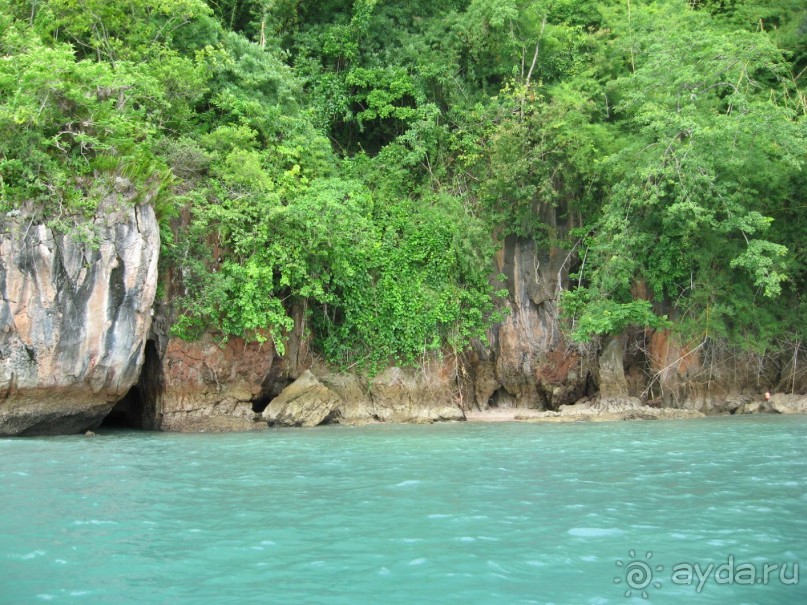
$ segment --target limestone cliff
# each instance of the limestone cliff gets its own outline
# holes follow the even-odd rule
[[[151,322],[151,311],[157,284],[157,265],[160,241],[158,224],[151,206],[123,206],[106,202],[93,220],[83,225],[86,237],[55,232],[25,212],[15,211],[0,218],[0,419],[0,435],[62,434],[80,431],[98,425],[114,405],[138,381]]]
[[[488,345],[479,344],[465,358],[465,378],[469,386],[469,409],[507,408],[557,411],[560,407],[580,401],[587,406],[594,397],[607,402],[638,398],[657,407],[695,410],[707,414],[735,413],[746,402],[758,401],[765,391],[804,393],[807,389],[807,367],[803,343],[794,343],[792,352],[784,357],[739,352],[713,341],[683,343],[668,330],[632,329],[586,346],[577,346],[565,340],[561,331],[557,305],[559,291],[573,287],[568,278],[569,269],[580,265],[581,260],[569,251],[538,245],[531,239],[509,236],[504,240],[495,260],[495,271],[504,274],[509,295],[504,306],[508,313],[502,322],[490,329]],[[557,217],[556,210],[543,211],[543,220],[561,233],[568,229]],[[670,309],[660,307],[657,312],[670,315]]]
[[[568,251],[555,248],[543,249],[530,239],[510,236],[505,239],[495,260],[497,272],[504,274],[509,295],[504,305],[507,314],[502,322],[490,330],[489,345],[477,345],[467,359],[468,375],[473,386],[472,407],[483,411],[489,407],[509,408],[556,409],[561,405],[572,403],[587,394],[592,388],[596,368],[588,358],[565,343],[560,330],[557,303],[559,291],[568,286],[568,271],[572,257]],[[553,215],[546,220],[556,221]]]
[[[559,292],[570,287],[569,270],[582,262],[573,252],[512,235],[505,237],[494,260],[493,275],[504,274],[506,280],[496,286],[508,288],[504,320],[490,330],[487,344],[478,343],[469,354],[430,358],[418,369],[389,368],[372,377],[340,373],[316,364],[308,349],[310,336],[304,306],[293,306],[294,330],[287,335],[286,355],[280,357],[271,345],[247,344],[237,338],[220,347],[214,334],[193,343],[167,338],[167,322],[154,337],[161,345],[161,378],[140,380],[145,384],[158,382],[163,385],[151,427],[166,430],[238,430],[260,428],[267,424],[302,426],[331,422],[358,424],[368,422],[424,422],[462,418],[465,412],[493,407],[556,412],[579,401],[589,411],[637,398],[668,407],[689,407],[709,413],[725,411],[720,405],[704,406],[696,403],[698,394],[707,393],[717,401],[724,395],[727,379],[704,386],[696,385],[698,355],[689,355],[676,362],[682,348],[660,333],[627,333],[590,346],[575,346],[564,340],[558,315]],[[573,226],[567,210],[560,206],[535,209],[559,239]],[[181,291],[181,278],[175,277],[167,289]],[[219,251],[211,245],[211,268]],[[664,401],[653,400],[663,385]]]
[[[800,406],[758,405],[764,390],[804,392],[806,378],[797,348],[790,359],[740,365],[730,351],[716,351],[703,344],[682,344],[666,331],[633,330],[588,347],[571,346],[561,332],[557,306],[559,291],[569,288],[568,271],[580,260],[572,253],[511,235],[505,238],[495,259],[494,274],[504,274],[508,291],[504,319],[490,330],[487,344],[477,343],[469,353],[428,358],[419,369],[389,368],[372,377],[344,374],[316,363],[310,352],[304,305],[290,309],[296,326],[287,336],[285,356],[279,356],[270,342],[262,345],[233,338],[224,343],[212,333],[193,343],[170,337],[171,299],[182,280],[166,274],[168,301],[158,305],[154,323],[151,310],[156,291],[159,230],[152,208],[108,204],[87,226],[92,238],[56,233],[24,212],[4,216],[0,226],[0,435],[67,434],[95,427],[107,416],[128,426],[169,431],[246,430],[273,425],[311,425],[323,423],[420,422],[463,419],[466,413],[495,407],[516,409],[550,419],[599,412],[640,400],[658,408],[685,408],[705,413],[799,410]],[[561,234],[569,228],[556,218],[557,209],[549,209],[543,219]],[[667,416],[642,409],[640,415]]]

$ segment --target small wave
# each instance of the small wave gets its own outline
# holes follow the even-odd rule
[[[623,534],[623,531],[617,528],[594,528],[582,527],[580,528],[573,528],[568,531],[569,534],[573,536],[590,538],[591,537],[599,537],[614,536]]]
[[[35,558],[46,554],[46,552],[41,550],[37,550],[32,552],[20,555],[18,554],[9,555],[9,559],[10,558],[21,560],[30,560]]]
[[[726,540],[714,539],[707,542],[708,545],[718,547],[722,547],[732,545],[738,543],[734,540]]]
[[[417,480],[406,480],[396,484],[395,485],[394,487],[409,487],[417,485],[421,483],[421,481]]]
[[[488,568],[495,572],[497,572],[500,574],[510,574],[511,572],[506,569],[501,565],[497,562],[492,560],[488,560],[487,563]]]

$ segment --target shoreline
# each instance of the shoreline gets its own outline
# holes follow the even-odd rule
[[[528,423],[563,423],[586,422],[609,422],[633,420],[695,419],[708,417],[704,413],[694,410],[666,408],[652,408],[648,406],[617,411],[600,411],[596,410],[578,411],[565,411],[559,412],[528,409],[511,408],[466,412],[466,422],[473,423],[500,423],[505,422]]]
[[[649,406],[632,397],[588,401],[571,405],[563,405],[556,411],[519,408],[490,408],[484,411],[474,410],[465,412],[465,421],[476,423],[519,422],[528,423],[551,422],[597,422],[635,420],[684,419],[724,416],[807,414],[807,395],[787,394],[776,394],[768,401],[748,401],[733,408],[724,408],[721,412],[710,414],[694,409]]]

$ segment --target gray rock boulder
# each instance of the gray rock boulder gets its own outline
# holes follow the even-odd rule
[[[338,394],[319,381],[310,370],[306,370],[300,377],[282,391],[280,395],[271,401],[263,413],[263,417],[270,425],[279,426],[295,426],[312,427],[323,423],[326,419],[337,411],[343,400]]]

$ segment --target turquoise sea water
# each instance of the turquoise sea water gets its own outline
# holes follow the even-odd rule
[[[807,604],[807,417],[753,417],[677,421],[557,424],[452,424],[425,426],[330,427],[245,434],[175,434],[111,432],[94,437],[0,439],[0,603],[185,604],[461,605],[652,603]],[[674,565],[691,565],[692,584],[671,576]],[[803,565],[805,577],[791,584],[796,565]],[[725,565],[719,583],[708,565]],[[763,581],[764,564],[780,566]],[[699,585],[695,564],[706,579]],[[784,583],[777,569],[785,565]]]

